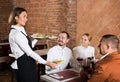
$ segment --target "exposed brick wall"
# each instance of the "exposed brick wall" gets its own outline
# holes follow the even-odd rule
[[[67,45],[72,48],[73,47],[75,42],[76,26],[76,0],[75,0],[71,2],[68,0],[13,0],[13,2],[14,6],[18,6],[26,8],[28,11],[28,18],[29,20],[27,24],[27,28],[26,29],[29,35],[37,32],[38,33],[43,33],[49,35],[58,35],[59,32],[65,30],[69,32],[67,33],[70,33],[71,38],[72,36],[70,43],[68,43],[73,45]],[[51,45],[52,46],[56,44],[56,41],[49,41],[49,42]]]
[[[96,49],[96,55],[99,56],[98,54],[98,50],[97,46],[102,35],[109,33],[118,35],[120,39],[120,1],[118,0],[75,0],[0,0],[0,39],[4,39],[8,38],[8,28],[7,19],[12,8],[12,6],[18,6],[26,8],[28,11],[28,19],[27,27],[26,29],[29,35],[30,35],[37,32],[42,33],[53,35],[57,35],[60,31],[65,30],[69,32],[71,36],[71,40],[68,46],[72,48],[73,47],[78,44],[79,44],[79,40],[81,35],[86,32],[90,33],[93,37],[93,39],[91,43]],[[55,41],[51,41],[50,44],[52,46],[56,44]],[[44,43],[46,41],[40,41],[40,43]]]
[[[11,10],[12,6],[11,2],[9,1],[11,0],[0,0],[0,43],[2,39],[3,40],[4,40],[8,38],[9,29],[7,28],[9,27],[7,22],[8,20],[9,14]]]
[[[70,41],[68,45],[72,48],[76,45],[76,39],[77,29],[76,31],[77,27],[77,0],[68,0],[67,4],[68,2],[68,6],[67,19],[67,24],[66,28],[69,33],[71,37]]]
[[[102,35],[110,33],[111,34],[113,34],[117,35],[120,39],[120,1],[118,0],[78,0],[77,3],[77,39],[76,37],[77,44],[79,43],[79,39],[81,35],[85,32],[86,32],[90,33],[93,37],[93,39],[91,43],[94,47],[95,45],[96,51],[96,55],[98,58],[99,54],[98,56],[98,51],[99,51],[97,46]]]

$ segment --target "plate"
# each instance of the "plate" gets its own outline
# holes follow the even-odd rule
[[[35,33],[31,35],[32,38],[37,39],[57,39],[57,36],[53,36],[52,34],[52,36],[39,33]]]
[[[32,38],[37,39],[45,39],[45,37],[43,37],[31,36]]]
[[[37,39],[44,39],[45,37],[45,35],[43,34],[37,33],[35,33],[31,35],[32,38]]]
[[[49,37],[49,39],[57,39],[57,37],[55,36],[51,36],[53,37]]]

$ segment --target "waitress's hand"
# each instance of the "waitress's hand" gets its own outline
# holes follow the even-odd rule
[[[58,65],[49,61],[47,61],[46,64],[47,65],[51,67],[53,69],[55,69],[57,66]]]

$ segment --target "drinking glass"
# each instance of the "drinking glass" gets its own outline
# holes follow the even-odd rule
[[[78,70],[78,71],[79,76],[83,68],[82,65],[83,67],[83,58],[78,57],[77,60],[79,63],[77,68]]]

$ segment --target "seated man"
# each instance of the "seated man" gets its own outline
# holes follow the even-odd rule
[[[90,46],[90,42],[92,38],[88,33],[84,33],[81,38],[80,41],[80,45],[73,48],[73,54],[74,58],[73,56],[70,62],[71,67],[73,67],[78,68],[80,66],[78,66],[79,64],[78,60],[80,60],[81,58],[82,64],[83,65],[87,64],[86,60],[89,58],[93,58],[94,61],[95,59],[95,51],[94,47]]]
[[[68,44],[69,38],[69,34],[66,32],[65,31],[61,32],[58,36],[58,40],[57,38],[58,45],[55,46],[51,48],[50,49],[47,54],[47,61],[50,61],[58,64],[56,68],[57,69],[51,69],[50,67],[46,66],[46,73],[49,74],[47,73],[52,73],[57,72],[63,70],[67,67],[72,54],[72,51],[67,47],[66,46],[67,42]]]
[[[119,40],[117,36],[109,34],[105,35],[104,35],[100,41],[99,47],[100,51],[100,54],[104,55],[100,58],[100,60],[96,62],[95,67],[93,71],[93,75],[92,73],[91,76],[88,81],[89,82],[120,82],[120,61],[119,46]],[[83,74],[85,74],[84,72]]]

